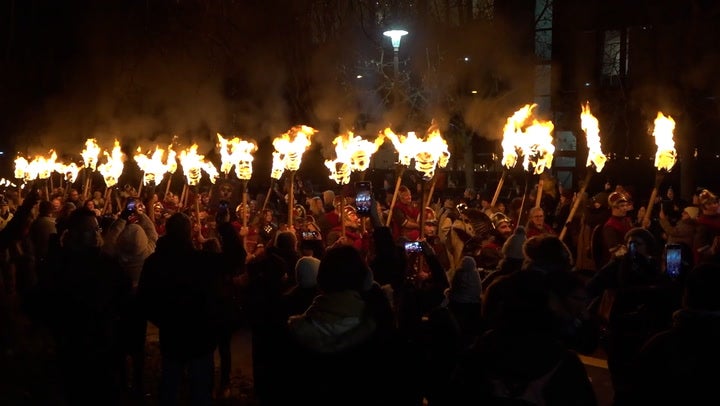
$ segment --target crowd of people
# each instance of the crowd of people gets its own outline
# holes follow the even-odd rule
[[[25,191],[22,196],[9,190],[0,201],[1,293],[5,325],[0,334],[4,349],[0,364],[12,365],[27,356],[29,329],[47,330],[62,383],[62,405],[118,404],[123,392],[144,397],[148,322],[159,330],[161,365],[158,400],[161,405],[177,405],[186,385],[192,404],[205,405],[230,396],[231,341],[237,328],[250,329],[254,391],[258,404],[482,404],[595,405],[597,398],[579,354],[606,354],[617,405],[718,400],[711,384],[718,376],[713,364],[720,359],[714,343],[720,324],[720,206],[713,192],[700,188],[691,202],[679,200],[669,188],[653,205],[641,205],[628,187],[610,185],[589,197],[558,188],[492,200],[490,191],[465,190],[460,196],[441,190],[429,201],[424,188],[414,184],[401,185],[394,200],[392,189],[375,194],[368,214],[357,212],[351,189],[314,191],[304,183],[291,198],[279,187],[243,200],[236,185],[225,181],[212,190],[183,197],[149,187],[142,196],[128,186],[106,200],[101,192],[84,196],[81,190]],[[668,272],[668,246],[680,249],[678,272]],[[22,393],[25,404],[43,403],[42,393]],[[215,382],[215,352],[219,353],[220,382]],[[568,218],[576,200],[580,208],[572,219]]]

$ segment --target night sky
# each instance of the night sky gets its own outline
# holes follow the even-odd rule
[[[419,2],[395,1],[341,1],[336,9],[318,8],[319,1],[166,0],[0,0],[0,149],[25,154],[46,153],[49,148],[76,156],[86,138],[94,137],[107,149],[115,138],[121,139],[125,152],[131,154],[138,145],[147,148],[167,144],[175,138],[182,146],[195,141],[212,158],[216,133],[255,139],[261,144],[260,166],[269,154],[269,140],[301,122],[319,129],[314,154],[328,158],[332,151],[328,146],[339,130],[356,129],[369,136],[390,125],[401,130],[424,131],[434,118],[445,128],[454,120],[481,139],[497,141],[505,118],[520,106],[532,101],[533,69],[532,29],[519,24],[532,20],[532,8],[518,13],[517,5],[531,3],[517,0],[495,1],[498,13],[492,26],[471,24],[460,29],[437,26],[418,18],[407,18]],[[381,31],[399,23],[411,32],[401,47],[401,72],[411,88],[422,90],[423,103],[420,113],[411,114],[405,106],[391,108],[382,97],[392,74],[392,49]],[[704,130],[718,123],[714,81],[708,82],[718,59],[697,50],[705,70],[694,66],[685,80],[702,105]],[[637,85],[638,98],[624,101],[634,111],[643,112],[642,104],[664,98]],[[556,41],[556,55],[573,54],[567,48],[574,40]],[[479,88],[481,97],[459,100],[456,94]],[[373,7],[379,3],[392,5],[379,21]],[[558,25],[558,36],[584,28]],[[583,23],[614,15],[598,11],[592,18],[577,19]],[[578,59],[564,65],[578,71],[587,70]],[[564,97],[574,91],[561,82],[556,91]],[[573,2],[557,0],[558,13]],[[680,100],[677,92],[664,92],[672,102]],[[656,17],[674,23],[672,13]],[[368,67],[381,61],[385,64],[380,71]],[[510,9],[512,18],[504,20],[502,11]],[[627,138],[621,133],[618,144]],[[636,18],[630,12],[624,18]]]

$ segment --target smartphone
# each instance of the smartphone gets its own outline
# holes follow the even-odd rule
[[[136,202],[134,198],[128,198],[127,204],[126,205],[126,209],[129,211],[133,211],[133,213],[136,209]]]
[[[635,241],[630,241],[628,244],[628,252],[631,257],[636,257],[637,255],[637,246]]]
[[[680,276],[681,269],[682,265],[682,247],[678,244],[666,244],[665,251],[665,269],[666,273],[670,278],[675,279]]]
[[[418,241],[410,241],[404,243],[404,247],[406,252],[409,253],[421,253],[422,251],[422,246],[420,242]]]
[[[305,240],[314,240],[319,239],[318,232],[316,231],[303,231],[302,234],[302,238]]]
[[[356,211],[357,215],[366,217],[370,215],[370,211],[372,203],[372,187],[371,182],[367,181],[360,181],[355,183],[356,195],[355,199]]]

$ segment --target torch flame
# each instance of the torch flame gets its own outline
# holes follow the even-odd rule
[[[143,184],[146,185],[153,183],[157,184],[161,181],[165,173],[169,171],[168,165],[164,164],[162,159],[164,154],[164,150],[156,146],[155,150],[150,157],[142,153],[140,147],[138,147],[137,152],[134,157],[134,159],[138,165],[138,166],[143,172]]]
[[[330,179],[341,185],[349,183],[352,170],[351,160],[353,152],[351,147],[354,137],[351,131],[346,134],[337,136],[333,141],[335,148],[336,160],[326,160],[325,165],[330,171]]]
[[[122,174],[124,166],[123,157],[119,141],[115,140],[111,153],[104,151],[103,153],[107,159],[107,163],[97,166],[97,170],[101,173],[108,188],[113,186],[118,183],[119,178]]]
[[[443,168],[448,164],[450,156],[447,143],[442,137],[439,129],[433,129],[428,135],[426,139],[418,143],[415,158],[415,169],[423,173],[423,177],[429,179],[433,177],[437,166]]]
[[[95,139],[88,139],[85,143],[85,148],[81,153],[85,167],[90,169],[94,171],[96,168],[101,150],[97,143]]]
[[[588,156],[586,166],[594,164],[597,172],[601,172],[607,160],[607,158],[601,149],[601,146],[599,134],[599,123],[596,117],[593,116],[590,110],[589,102],[586,102],[586,104],[582,106],[581,121],[581,128],[586,134],[588,150]]]
[[[518,158],[518,152],[524,156],[523,166],[527,172],[532,162],[534,169],[534,174],[541,174],[545,169],[551,167],[555,148],[552,143],[553,139],[551,134],[554,128],[553,122],[541,122],[532,117],[532,111],[537,105],[533,104],[524,106],[508,118],[503,130],[503,157],[502,164],[511,169],[516,165]],[[532,118],[531,125],[526,124]]]
[[[74,183],[77,179],[80,169],[76,163],[73,162],[69,164],[57,163],[55,166],[55,171],[63,175],[68,183]]]
[[[422,143],[415,134],[414,132],[408,132],[407,136],[397,135],[389,128],[386,128],[383,132],[384,136],[391,140],[398,154],[398,160],[400,164],[407,167],[410,165],[412,159],[416,154],[419,147],[420,149]]]
[[[670,171],[676,162],[676,155],[677,155],[673,138],[673,132],[675,128],[675,121],[669,116],[664,116],[662,112],[659,112],[654,122],[654,127],[653,134],[657,148],[655,159],[655,167],[658,169],[663,169]]]
[[[310,147],[311,143],[310,138],[318,131],[311,127],[303,125],[299,125],[293,127],[286,133],[278,137],[273,140],[273,145],[276,151],[283,155],[283,161],[286,170],[294,171],[298,170],[301,163],[302,156],[306,150]]]
[[[28,173],[29,169],[29,163],[26,158],[19,156],[14,161],[15,165],[14,174],[15,179],[22,179],[27,180],[26,177]]]
[[[57,158],[57,154],[54,150],[50,150],[50,157],[48,158],[39,155],[35,157],[35,158],[31,164],[36,166],[36,171],[38,179],[48,179],[53,171],[55,167]]]
[[[285,169],[285,155],[275,151],[273,154],[273,161],[271,173],[271,178],[279,180],[283,173]]]
[[[379,148],[384,142],[384,138],[383,134],[379,134],[374,142],[366,140],[359,136],[353,136],[353,132],[348,132],[347,136],[349,141],[348,149],[350,154],[349,159],[350,159],[349,163],[352,171],[362,171],[367,170],[370,164],[370,159],[374,153],[376,153]]]
[[[210,178],[211,182],[214,183],[219,176],[219,173],[212,163],[205,161],[204,156],[197,153],[198,145],[194,143],[191,147],[180,152],[179,158],[189,186],[199,185],[202,174],[202,170],[206,172]]]
[[[177,161],[176,155],[177,155],[175,151],[172,147],[172,145],[168,145],[168,154],[166,162],[167,171],[173,175],[176,171],[178,166]]]
[[[252,162],[254,159],[252,153],[257,150],[257,145],[253,142],[244,141],[237,137],[230,139],[225,139],[222,135],[217,133],[219,148],[221,156],[221,171],[228,175],[234,165],[237,177],[242,180],[249,180],[252,174]]]

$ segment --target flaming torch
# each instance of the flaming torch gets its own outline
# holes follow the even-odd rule
[[[50,150],[50,155],[48,159],[43,156],[36,156],[31,165],[35,165],[36,167],[37,178],[40,179],[45,180],[44,185],[46,198],[48,201],[50,196],[49,192],[48,183],[47,179],[51,179],[51,175],[56,165],[57,155],[54,150]]]
[[[602,151],[599,133],[599,123],[597,118],[593,116],[590,110],[589,101],[586,104],[581,106],[581,128],[586,133],[586,137],[588,149],[588,155],[586,165],[588,167],[594,165],[596,171],[600,173],[608,159]],[[567,232],[567,228],[574,216],[577,210],[592,176],[592,170],[588,170],[584,181],[579,192],[574,201],[571,210],[561,231],[558,237],[562,240]]]
[[[141,152],[141,148],[139,146],[134,158],[143,175],[138,188],[138,195],[141,195],[142,186],[157,185],[161,182],[165,174],[168,170],[167,165],[164,164],[162,160],[164,154],[164,150],[156,146],[155,150],[151,156],[149,157]]]
[[[537,104],[523,106],[510,117],[509,117],[503,130],[504,136],[502,144],[503,148],[503,165],[508,169],[515,166],[519,157],[518,152],[523,156],[523,167],[527,173],[533,165],[533,174],[540,175],[548,168],[552,166],[553,155],[555,148],[552,143],[553,139],[551,134],[554,128],[553,122],[548,121],[542,122],[533,117],[533,111]],[[543,178],[539,178],[535,207],[540,207],[543,187]]]
[[[247,184],[252,175],[252,163],[254,159],[253,154],[257,149],[257,143],[245,141],[237,137],[227,140],[222,135],[217,134],[221,158],[221,171],[227,175],[234,165],[236,175],[242,182],[243,192],[242,190],[243,226],[247,226],[247,213],[244,212],[247,210]]]
[[[325,165],[330,171],[330,179],[334,180],[339,185],[345,185],[349,183],[352,170],[351,160],[353,153],[351,146],[353,142],[353,136],[351,131],[346,135],[341,135],[332,140],[335,146],[336,160],[326,160]],[[341,199],[342,203],[340,208],[341,236],[345,237],[345,212],[344,208],[345,202],[344,190],[341,187]]]
[[[642,227],[648,227],[650,223],[651,212],[661,183],[665,174],[671,170],[676,163],[677,155],[673,138],[673,134],[675,127],[675,122],[670,116],[666,116],[659,112],[654,122],[653,134],[657,148],[655,159],[655,166],[657,170],[655,183],[642,222]]]
[[[77,179],[80,169],[75,162],[69,164],[57,163],[55,167],[55,171],[63,175],[65,182],[66,180],[65,191],[65,195],[67,195],[70,187]]]
[[[168,147],[168,151],[166,163],[167,172],[170,173],[166,187],[165,194],[162,196],[167,196],[170,188],[172,179],[172,175],[176,172],[178,166],[177,161],[176,153],[173,149],[171,144]]]
[[[525,105],[506,120],[506,123],[503,129],[503,139],[501,145],[503,149],[503,157],[501,162],[504,167],[503,172],[498,184],[490,205],[491,207],[495,206],[507,175],[507,171],[515,166],[519,158],[518,151],[521,147],[522,135],[521,129],[524,123],[531,114],[532,107],[529,105]]]
[[[386,138],[390,139],[398,153],[398,161],[397,165],[399,168],[394,191],[389,210],[388,217],[386,221],[386,226],[390,227],[394,207],[396,202],[398,190],[401,184],[403,174],[406,168],[410,166],[411,161],[421,144],[421,140],[418,139],[414,132],[410,132],[405,136],[397,136],[390,128],[386,128],[383,133]]]
[[[285,168],[285,155],[284,155],[276,151],[272,153],[273,157],[273,160],[271,172],[271,183],[269,187],[262,207],[261,212],[265,212],[264,211],[266,207],[275,182],[279,180],[284,172]]]
[[[423,174],[423,180],[432,179],[430,190],[428,194],[427,199],[423,199],[423,205],[421,215],[421,223],[424,223],[424,219],[425,207],[429,206],[432,199],[437,178],[436,179],[435,172],[438,167],[445,168],[449,162],[450,155],[447,143],[442,137],[441,133],[437,128],[433,128],[429,133],[425,140],[419,143],[416,151],[415,160],[415,169]],[[421,230],[424,230],[424,224],[421,224]]]
[[[366,140],[359,136],[354,136],[352,132],[348,131],[347,137],[349,141],[348,146],[350,170],[353,171],[361,172],[364,178],[365,172],[369,167],[371,157],[379,148],[383,144],[385,136],[380,133],[374,142]]]
[[[21,190],[28,181],[30,177],[30,163],[24,157],[18,156],[15,160],[15,179],[17,179],[18,183],[22,182],[22,185],[18,187],[18,196],[21,196]]]
[[[293,224],[294,188],[294,177],[295,173],[300,167],[302,156],[311,144],[310,138],[318,131],[311,127],[303,125],[299,125],[291,128],[289,131],[273,140],[273,145],[275,149],[283,158],[284,169],[290,171],[290,187],[288,197],[288,226],[292,228]]]
[[[14,172],[14,176],[17,180],[28,181],[27,177],[29,176],[29,163],[26,158],[22,157],[23,156],[19,156],[14,160],[15,167]]]
[[[81,153],[82,159],[83,157],[84,166],[90,173],[85,172],[86,179],[84,188],[83,193],[84,198],[87,198],[89,190],[92,185],[92,174],[96,168],[101,150],[94,138],[86,140],[85,144],[85,148]]]
[[[181,200],[188,198],[188,193],[187,186],[198,186],[201,179],[203,171],[207,173],[213,185],[219,176],[219,173],[212,163],[206,161],[204,155],[200,155],[197,153],[198,145],[194,143],[191,147],[180,152],[179,160],[182,166],[187,181],[183,191],[183,195]],[[184,201],[183,206],[188,202]]]
[[[106,185],[105,198],[106,203],[103,211],[107,210],[107,209],[110,204],[110,200],[112,189],[118,182],[119,178],[121,175],[124,167],[123,156],[119,141],[115,140],[113,148],[109,154],[106,150],[103,152],[107,159],[106,163],[98,165],[97,169],[102,175]]]

